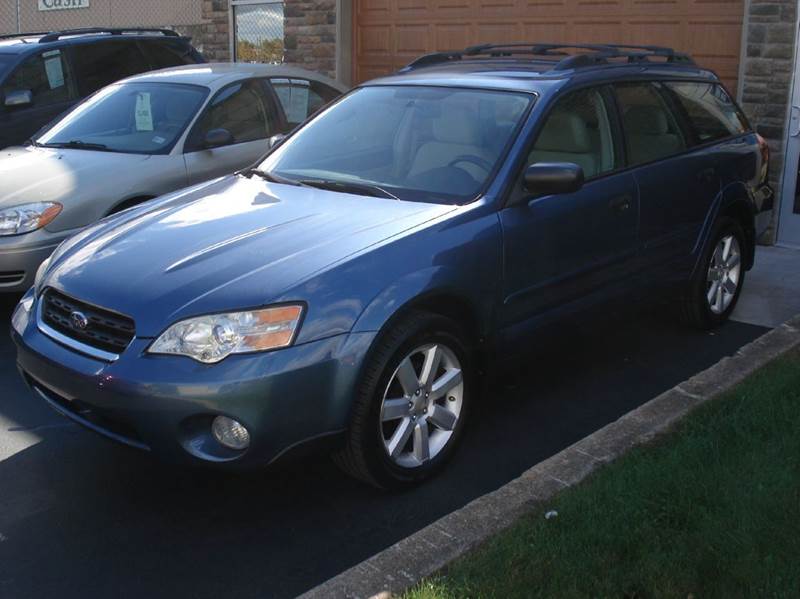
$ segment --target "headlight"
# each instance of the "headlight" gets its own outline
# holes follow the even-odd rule
[[[62,205],[54,202],[39,202],[7,208],[0,210],[0,236],[16,235],[33,231],[45,226],[54,220],[62,210]]]
[[[147,351],[153,354],[171,354],[187,356],[204,363],[216,363],[231,354],[264,351],[288,346],[293,342],[303,309],[302,305],[286,305],[258,310],[201,316],[181,321],[171,326],[157,338]]]
[[[37,294],[38,294],[43,277],[51,261],[51,257],[49,257],[41,263],[36,272],[34,282],[34,288]]]

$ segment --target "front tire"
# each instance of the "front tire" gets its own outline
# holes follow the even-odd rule
[[[367,359],[358,389],[345,449],[333,457],[337,464],[349,474],[379,488],[396,489],[415,485],[440,470],[451,457],[463,433],[474,387],[469,353],[466,348],[465,338],[457,323],[438,315],[422,312],[413,312],[405,316],[380,337]]]
[[[711,242],[704,252],[698,268],[689,284],[689,288],[684,300],[684,310],[685,318],[690,325],[703,330],[713,329],[728,320],[738,301],[745,279],[745,270],[744,259],[747,241],[741,225],[736,221],[728,217],[723,217],[718,221],[711,235]]]

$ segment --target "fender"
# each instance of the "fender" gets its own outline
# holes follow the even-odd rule
[[[437,297],[449,297],[456,298],[470,310],[478,328],[477,332],[482,336],[489,331],[493,316],[493,298],[465,280],[463,274],[450,267],[444,266],[434,266],[406,274],[385,288],[369,302],[353,326],[351,333],[380,331],[399,311],[416,303],[423,303],[427,300]]]
[[[734,181],[725,186],[714,200],[709,210],[694,248],[695,262],[692,271],[693,276],[699,267],[701,259],[710,242],[710,238],[714,225],[721,214],[731,213],[748,216],[750,223],[742,223],[750,242],[746,259],[746,268],[749,269],[753,265],[755,246],[754,227],[753,220],[755,216],[755,205],[751,192],[746,184],[740,181]]]

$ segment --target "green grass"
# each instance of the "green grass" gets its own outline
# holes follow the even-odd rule
[[[613,598],[686,597],[800,597],[800,351],[767,366],[725,396],[703,406],[683,421],[675,432],[654,445],[636,449],[576,487],[565,492],[476,551],[453,564],[443,575],[427,580],[408,593],[405,599],[446,599],[460,597],[609,597]],[[557,510],[559,516],[548,521],[543,517],[546,510]]]

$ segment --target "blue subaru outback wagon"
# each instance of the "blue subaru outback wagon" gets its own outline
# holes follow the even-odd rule
[[[768,150],[716,76],[670,48],[516,44],[425,55],[393,75],[362,84],[283,139],[253,168],[174,193],[108,218],[65,241],[42,268],[12,316],[19,369],[35,394],[62,414],[114,440],[170,458],[238,467],[267,465],[284,456],[322,445],[332,447],[338,463],[355,476],[382,487],[408,486],[434,473],[452,456],[479,394],[476,373],[486,360],[530,337],[537,326],[604,299],[653,286],[672,296],[691,324],[708,329],[724,322],[733,310],[753,260],[761,213],[772,207],[767,178]]]

